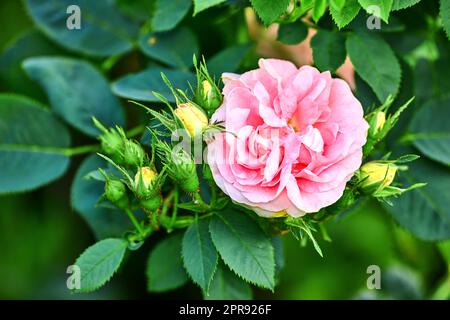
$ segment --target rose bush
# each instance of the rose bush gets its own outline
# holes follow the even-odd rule
[[[259,68],[240,75],[234,74],[224,74],[223,103],[212,117],[212,122],[223,122],[225,131],[216,135],[208,147],[208,160],[215,181],[220,188],[236,202],[250,207],[261,216],[272,217],[286,214],[297,217],[311,212],[315,212],[336,202],[342,195],[347,182],[361,165],[362,157],[362,147],[365,143],[368,125],[364,119],[362,106],[354,96],[346,82],[340,79],[333,79],[329,72],[320,72],[313,67],[305,66],[299,69],[290,62],[276,59],[259,59]]]

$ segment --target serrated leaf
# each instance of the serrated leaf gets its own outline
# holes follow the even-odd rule
[[[395,55],[389,45],[379,36],[372,33],[351,33],[348,37],[346,43],[346,49],[352,63],[356,71],[364,81],[368,83],[377,96],[380,101],[385,101],[389,95],[396,95],[399,89],[401,78],[401,71],[399,63]]]
[[[194,84],[195,82],[195,77],[192,73],[178,70],[174,70],[163,68],[152,67],[146,70],[132,74],[128,74],[112,83],[111,87],[114,94],[120,97],[133,100],[155,102],[161,102],[152,92],[157,92],[161,94],[166,98],[168,102],[175,102],[175,99],[167,86],[161,77],[161,71],[165,74],[172,84],[175,87],[185,91],[189,88],[189,83]]]
[[[330,6],[333,6],[338,10],[344,9],[343,8],[345,4],[346,0],[331,0],[330,2]]]
[[[30,190],[46,184],[60,177],[66,170],[69,164],[69,157],[64,154],[64,148],[69,147],[70,143],[69,133],[65,126],[58,121],[50,111],[35,101],[19,95],[0,94],[0,193],[19,192]]]
[[[113,95],[107,82],[103,75],[99,72],[90,64],[83,60],[79,60],[65,57],[37,57],[24,60],[23,66],[29,76],[40,84],[46,91],[50,101],[53,111],[60,116],[67,122],[84,133],[91,136],[96,136],[100,133],[91,120],[93,115],[106,126],[109,127],[116,125],[124,125],[125,122],[124,113],[118,99]]]
[[[184,235],[182,245],[182,254],[184,265],[188,273],[194,282],[198,284],[207,295],[210,288],[209,287],[217,267],[218,255],[210,236],[209,231],[209,220],[197,220],[189,226]]]
[[[181,27],[170,31],[159,33],[153,33],[141,36],[139,42],[139,47],[143,53],[151,58],[170,66],[186,70],[190,69],[192,65],[192,58],[194,54],[198,56],[199,49],[196,36],[189,28]]]
[[[262,287],[272,289],[274,288],[275,262],[273,245],[270,240],[253,220],[245,214],[241,212],[229,209],[223,212],[215,214],[210,223],[210,230],[213,242],[225,263],[237,274],[244,279]]]
[[[222,3],[226,1],[227,0],[193,0],[194,4],[194,11],[193,15],[195,16],[196,15],[200,12],[205,10],[209,8],[217,5]]]
[[[250,0],[252,5],[254,9],[257,14],[261,19],[266,26],[270,25],[272,23],[277,19],[285,12],[291,0],[279,0],[275,1],[271,0]]]
[[[450,124],[448,120],[450,116],[450,98],[442,98],[427,101],[414,116],[410,124],[411,136],[414,146],[420,150],[424,154],[430,158],[450,167]]]
[[[241,279],[237,276],[231,271],[222,263],[218,263],[217,270],[214,275],[209,291],[209,295],[204,295],[205,300],[250,300],[252,297],[252,291],[250,285]]]
[[[79,267],[80,271],[80,288],[75,290],[75,292],[90,292],[95,290],[104,285],[110,279],[120,266],[128,245],[127,240],[110,238],[100,241],[86,249],[75,262],[75,265]]]
[[[121,15],[113,0],[94,1],[90,0],[60,0],[56,1],[36,0],[26,0],[25,3],[27,10],[37,27],[41,30],[51,39],[61,45],[71,50],[81,53],[94,56],[106,56],[120,54],[129,50],[133,47],[133,43],[138,33],[138,25]],[[67,12],[68,8],[73,5],[77,5],[80,10],[80,29],[69,29],[67,26],[68,19],[75,12],[71,11]]]
[[[285,44],[294,45],[299,43],[306,39],[308,32],[308,28],[300,19],[292,23],[284,24],[280,24],[278,31],[277,40]]]
[[[153,32],[167,31],[172,29],[182,20],[189,10],[191,6],[192,0],[173,0],[169,1],[165,0],[156,0],[154,6],[155,6],[151,24]]]
[[[422,0],[393,0],[392,9],[392,11],[394,11],[408,8],[420,2]]]
[[[332,32],[324,30],[319,30],[314,36],[311,40],[311,46],[313,50],[313,57],[314,63],[320,70],[325,71],[330,70],[328,71],[334,72],[344,63],[346,56],[345,41],[345,37],[341,33],[337,32]]]
[[[318,22],[319,20],[324,14],[326,10],[327,4],[327,0],[315,0],[312,15],[312,17],[315,22]]]
[[[360,5],[365,9],[367,13],[379,17],[377,18],[381,18],[384,22],[388,23],[390,12],[392,8],[393,0],[358,0]]]
[[[448,167],[442,166],[423,157],[413,162],[408,165],[409,170],[401,175],[398,179],[406,186],[421,182],[429,183],[424,187],[409,191],[396,198],[389,198],[394,206],[384,205],[384,206],[400,225],[408,230],[417,237],[427,240],[441,240],[450,238],[450,194],[448,191],[450,187],[450,176]]]
[[[450,0],[440,0],[440,14],[442,21],[443,26],[448,38],[450,39]]]
[[[339,29],[341,29],[349,24],[357,15],[360,10],[361,6],[359,5],[358,0],[346,0],[344,5],[341,10],[335,6],[330,6],[330,12],[332,16],[332,17]]]
[[[148,258],[146,272],[148,282],[148,290],[151,292],[161,292],[174,289],[183,285],[188,281],[188,277],[184,268],[181,255],[182,249],[182,233],[177,233],[169,236],[156,245],[151,252]]]
[[[71,199],[72,207],[84,218],[98,240],[99,239],[121,236],[126,230],[132,230],[132,225],[124,212],[118,209],[111,209],[96,205],[104,191],[104,182],[91,179],[86,179],[86,175],[94,170],[98,171],[99,168],[108,169],[107,162],[96,155],[91,155],[83,161],[77,171],[71,187]]]

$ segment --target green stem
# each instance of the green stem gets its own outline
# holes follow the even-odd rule
[[[100,147],[96,144],[97,145],[89,145],[81,146],[70,148],[65,149],[63,153],[64,155],[69,156],[81,155],[82,154],[91,153],[99,151]]]
[[[176,190],[175,188],[173,198],[174,196],[173,206],[172,215],[169,227],[169,229],[172,229],[175,222],[177,218],[178,205],[179,197],[179,193],[177,188]]]
[[[133,213],[130,209],[125,209],[125,211],[130,219],[132,223],[138,232],[138,234],[143,236],[145,233],[140,224],[136,218]]]
[[[146,126],[142,125],[141,125],[134,127],[127,131],[126,136],[129,138],[135,137],[136,136],[143,132],[145,130]]]
[[[432,299],[437,300],[446,300],[450,298],[450,267],[447,274],[447,275],[439,285],[435,291],[432,295]]]

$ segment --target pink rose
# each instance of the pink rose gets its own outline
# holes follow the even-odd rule
[[[212,122],[223,122],[226,131],[214,134],[214,138],[208,143],[207,157],[216,183],[233,201],[249,207],[262,216],[271,217],[283,215],[299,216],[319,210],[336,202],[342,195],[347,182],[361,165],[362,157],[362,147],[365,143],[368,125],[363,116],[363,110],[359,102],[353,95],[347,83],[339,79],[333,79],[329,72],[320,73],[317,69],[306,65],[298,69],[290,62],[274,59],[259,59],[259,68],[240,75],[234,74],[223,74],[224,87],[223,92],[224,102],[211,118]]]

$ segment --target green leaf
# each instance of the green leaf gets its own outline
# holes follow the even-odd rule
[[[422,0],[393,0],[392,9],[392,11],[404,9],[408,8],[420,2]]]
[[[97,136],[99,132],[92,122],[93,115],[106,126],[110,127],[114,125],[124,125],[125,121],[123,111],[119,101],[112,93],[106,80],[94,67],[85,61],[75,59],[60,57],[37,57],[24,60],[23,66],[30,77],[40,83],[47,93],[52,106],[52,110],[70,124],[84,133],[91,136]]]
[[[387,97],[391,94],[395,96],[399,89],[401,78],[401,71],[399,63],[394,53],[387,43],[379,36],[372,33],[351,33],[348,37],[346,43],[347,52],[354,66],[356,71],[364,81],[368,83],[375,93],[380,101],[385,101]]]
[[[146,0],[136,0],[132,1],[126,0],[115,0],[115,3],[119,10],[124,13],[125,16],[133,19],[141,23],[145,22],[151,19],[151,16],[154,10],[153,6],[154,4],[154,0],[150,1]]]
[[[172,29],[182,20],[189,10],[191,6],[192,0],[173,0],[169,1],[165,0],[156,0],[154,5],[155,7],[151,25],[153,26],[151,28],[153,32],[167,31]]]
[[[186,70],[190,69],[192,65],[192,58],[194,54],[198,55],[199,48],[195,34],[189,29],[185,27],[181,27],[170,31],[162,33],[152,33],[148,35],[143,35],[139,41],[139,46],[143,53],[151,58],[164,63],[170,66]]]
[[[210,222],[206,220],[197,220],[191,224],[184,234],[182,246],[182,254],[184,265],[188,273],[194,282],[198,284],[207,295],[208,293],[210,284],[215,273],[218,259],[218,255],[210,236],[208,227]]]
[[[87,179],[87,175],[95,170],[97,172],[97,168],[107,169],[108,167],[105,161],[96,155],[91,155],[83,161],[77,171],[71,187],[71,200],[72,206],[86,221],[89,226],[93,231],[97,239],[101,239],[111,237],[117,237],[123,235],[124,232],[132,229],[132,225],[124,212],[118,209],[110,209],[96,204],[104,192],[104,182],[92,179]]]
[[[156,245],[151,252],[148,259],[146,273],[148,280],[148,290],[151,292],[161,292],[177,288],[187,283],[188,277],[183,266],[181,255],[183,233],[178,233],[169,236]]]
[[[358,2],[358,0],[346,0],[344,5],[342,9],[337,8],[339,7],[334,6],[330,6],[330,12],[332,17],[339,29],[341,29],[349,24],[357,15],[361,8]]]
[[[448,38],[450,39],[450,0],[440,0],[440,14],[442,21],[443,26]]]
[[[331,0],[330,2],[330,6],[334,6],[337,10],[342,10],[344,7],[346,1],[344,0]]]
[[[344,36],[339,32],[332,32],[324,30],[319,30],[314,36],[311,41],[311,46],[313,50],[313,57],[314,63],[320,70],[324,71],[328,70],[334,73],[344,62],[346,57],[345,40]]]
[[[209,295],[204,295],[205,300],[248,300],[252,299],[252,293],[250,285],[238,277],[222,263],[218,263],[217,270],[212,281],[209,292]]]
[[[312,17],[315,22],[318,22],[319,20],[324,14],[326,10],[327,4],[327,0],[315,0],[312,14]]]
[[[430,100],[425,103],[418,112],[415,113],[410,126],[411,136],[414,146],[427,156],[434,160],[444,164],[450,167],[450,124],[448,120],[450,116],[450,98],[445,98]]]
[[[40,101],[46,101],[45,94],[38,84],[37,84],[28,77],[22,68],[22,61],[28,57],[46,55],[53,55],[62,54],[63,50],[59,48],[48,40],[45,36],[35,30],[31,30],[22,34],[4,51],[0,57],[0,81],[4,90],[26,95]]]
[[[216,77],[220,77],[223,72],[233,72],[237,71],[242,62],[252,47],[250,44],[242,44],[229,47],[218,53],[209,59],[207,63],[208,70],[211,75],[215,75]]]
[[[212,239],[224,262],[239,276],[248,281],[265,288],[274,289],[274,283],[275,265],[274,250],[271,241],[263,232],[256,222],[245,214],[241,212],[230,209],[223,212],[218,213],[211,219],[210,228]]]
[[[391,198],[392,206],[385,205],[385,207],[400,225],[407,229],[417,237],[427,240],[441,240],[450,238],[450,194],[448,191],[450,187],[450,176],[448,168],[423,158],[409,164],[409,171],[402,173],[400,180],[407,186],[416,183],[422,182],[429,183],[424,187],[409,191],[396,198]]]
[[[120,54],[130,50],[133,46],[133,42],[138,32],[138,25],[121,15],[113,0],[94,1],[90,0],[60,0],[56,1],[34,0],[25,0],[26,9],[36,25],[41,30],[51,39],[61,45],[69,49],[83,54],[101,57]],[[72,5],[76,5],[80,8],[81,16],[81,20],[80,29],[68,29],[67,24],[69,18],[74,12],[67,13],[68,7]]]
[[[69,133],[65,126],[56,119],[49,110],[33,100],[18,95],[0,94],[0,193],[19,192],[34,189],[46,184],[60,177],[66,170],[69,164],[69,157],[63,152],[70,144],[70,138]]]
[[[294,45],[299,43],[306,39],[308,33],[308,29],[304,23],[300,20],[294,21],[296,22],[286,24],[282,24],[279,26],[277,40],[285,44]]]
[[[258,16],[259,16],[265,25],[267,26],[274,22],[285,12],[291,0],[279,0],[275,1],[271,0],[250,0],[253,7]]]
[[[161,78],[161,71],[165,74],[175,88],[178,88],[185,91],[189,88],[189,82],[193,85],[195,84],[195,77],[192,73],[183,71],[152,67],[150,68],[135,74],[129,74],[119,79],[111,85],[113,93],[120,97],[139,101],[160,102],[160,100],[151,92],[157,92],[161,94],[170,102],[176,102],[170,90]]]
[[[75,262],[75,265],[80,268],[80,289],[74,290],[77,292],[90,292],[95,290],[104,285],[112,277],[119,267],[121,263],[128,245],[127,240],[110,238],[100,241],[86,249]]]
[[[387,23],[388,23],[390,11],[391,11],[393,3],[393,0],[358,0],[360,5],[365,9],[368,14],[374,15],[380,18]]]
[[[209,8],[217,5],[222,3],[226,1],[227,0],[193,0],[194,4],[194,16],[200,12]]]

